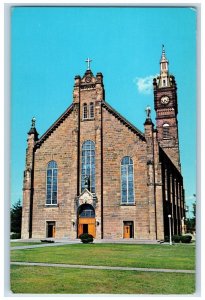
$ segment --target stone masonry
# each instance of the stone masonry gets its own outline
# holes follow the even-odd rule
[[[102,73],[97,73],[95,77],[89,67],[83,77],[77,76],[75,78],[72,103],[53,125],[39,138],[35,126],[35,120],[32,121],[32,126],[28,134],[28,142],[26,154],[26,165],[24,173],[23,196],[22,238],[46,238],[50,236],[57,238],[78,238],[79,230],[89,228],[90,221],[82,225],[81,229],[79,220],[82,207],[88,207],[95,213],[93,226],[96,239],[118,239],[127,238],[125,229],[130,230],[128,238],[147,240],[158,240],[169,234],[168,221],[168,214],[172,215],[172,234],[181,234],[184,214],[184,199],[183,180],[180,170],[177,112],[176,83],[172,76],[172,84],[162,88],[159,83],[160,78],[154,80],[154,97],[157,123],[156,130],[148,112],[144,125],[144,133],[141,132],[114,109],[105,100],[105,94]],[[88,188],[81,191],[82,153],[82,146],[85,141],[92,141],[95,146],[95,192],[91,193]],[[122,197],[121,164],[123,157],[131,157],[133,162],[134,203],[122,203]],[[58,173],[57,180],[57,203],[47,203],[47,166],[50,161],[56,161]],[[170,99],[167,106],[161,103],[161,99],[165,93]],[[165,140],[163,134],[163,126],[165,122],[169,130]],[[165,61],[163,52],[161,63]],[[166,78],[166,74],[161,73],[162,78]],[[88,111],[92,105],[93,112]]]

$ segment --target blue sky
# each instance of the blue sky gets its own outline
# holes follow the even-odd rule
[[[22,198],[23,169],[24,171],[27,133],[30,129],[32,116],[35,116],[37,130],[41,136],[50,126],[66,109],[71,103],[75,75],[83,75],[86,69],[85,59],[89,56],[92,60],[91,67],[93,73],[102,72],[104,76],[105,94],[106,101],[111,105],[142,131],[145,118],[145,107],[149,104],[152,109],[152,118],[155,123],[155,113],[153,107],[152,77],[159,73],[159,62],[161,55],[162,44],[164,44],[171,74],[175,75],[178,88],[178,104],[179,112],[178,116],[181,160],[187,204],[191,206],[194,199],[193,195],[196,191],[196,11],[191,8],[130,8],[121,8],[31,7],[14,7],[11,12],[11,202],[13,203]]]

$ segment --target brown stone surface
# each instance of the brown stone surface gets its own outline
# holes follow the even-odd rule
[[[145,122],[145,131],[144,135],[104,102],[104,94],[103,78],[101,72],[94,76],[91,71],[86,71],[84,77],[76,76],[73,94],[73,104],[49,130],[35,143],[34,134],[29,134],[24,179],[23,212],[22,223],[22,238],[46,238],[47,232],[46,226],[47,222],[55,222],[55,238],[77,238],[78,220],[77,214],[79,206],[79,197],[81,193],[81,152],[83,141],[92,140],[95,144],[96,172],[96,193],[90,201],[95,208],[96,228],[96,238],[117,239],[123,238],[123,222],[127,221],[134,225],[134,239],[163,239],[167,232],[167,214],[172,213],[173,232],[180,232],[181,219],[184,215],[183,202],[183,181],[180,173],[175,166],[178,158],[178,146],[177,123],[174,115],[169,121],[176,139],[165,144],[161,138],[161,125],[164,119],[157,119],[157,134],[151,122]],[[134,171],[134,205],[121,205],[121,161],[124,156],[129,156],[133,159]],[[58,166],[58,202],[56,206],[46,205],[46,173],[47,165],[50,160],[55,160]],[[94,102],[94,118],[83,119],[83,105],[87,103],[88,109],[91,102]],[[87,201],[81,195],[82,201]],[[173,164],[167,155],[173,160]]]

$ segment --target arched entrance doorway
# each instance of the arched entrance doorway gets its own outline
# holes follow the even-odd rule
[[[83,204],[79,207],[78,212],[78,237],[83,233],[88,233],[92,235],[94,237],[96,236],[95,213],[95,211],[92,205],[88,204]]]

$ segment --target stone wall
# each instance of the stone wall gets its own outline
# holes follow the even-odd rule
[[[29,134],[24,179],[24,193],[22,227],[22,237],[27,238],[30,229],[30,238],[47,238],[47,222],[55,222],[55,238],[76,238],[78,234],[78,222],[77,213],[79,206],[78,200],[82,192],[81,186],[82,146],[87,139],[95,142],[95,177],[96,187],[95,200],[96,238],[117,239],[123,238],[123,222],[131,222],[134,226],[133,234],[135,239],[162,239],[167,231],[167,222],[166,215],[171,210],[173,225],[173,232],[181,233],[180,225],[181,219],[184,215],[184,195],[182,178],[175,161],[179,158],[178,147],[177,118],[169,118],[170,126],[176,139],[168,141],[167,148],[161,134],[161,129],[164,121],[160,116],[157,120],[157,133],[154,128],[150,118],[145,121],[145,134],[140,133],[137,129],[121,116],[104,101],[103,75],[99,73],[94,77],[91,71],[87,70],[83,78],[76,76],[73,97],[73,104],[48,130],[35,144],[36,135]],[[134,173],[134,203],[129,205],[121,203],[121,161],[124,156],[129,156],[133,159]],[[46,205],[46,183],[47,165],[51,160],[55,160],[58,166],[58,205]],[[87,103],[88,109],[92,101],[94,105],[94,117],[83,118],[83,106]],[[163,139],[163,151],[159,145]],[[169,158],[173,159],[174,165]],[[157,102],[160,99],[158,94]]]
[[[149,227],[148,204],[147,175],[147,171],[146,142],[141,139],[111,113],[104,108],[103,111],[103,168],[104,172],[103,177],[103,194],[104,238],[123,238],[123,221],[134,221],[134,238],[139,239],[149,239]],[[134,193],[135,201],[134,205],[121,205],[121,161],[124,156],[132,156],[134,167]]]
[[[77,192],[77,125],[77,111],[74,110],[60,125],[57,129],[55,129],[49,137],[41,144],[40,148],[37,148],[35,152],[34,173],[34,187],[33,210],[32,235],[33,238],[46,238],[46,221],[56,221],[56,238],[67,237],[71,238],[76,238],[75,228],[73,227],[72,220],[75,215],[74,199],[75,199]],[[46,172],[48,161],[55,160],[58,166],[58,206],[46,205]]]

